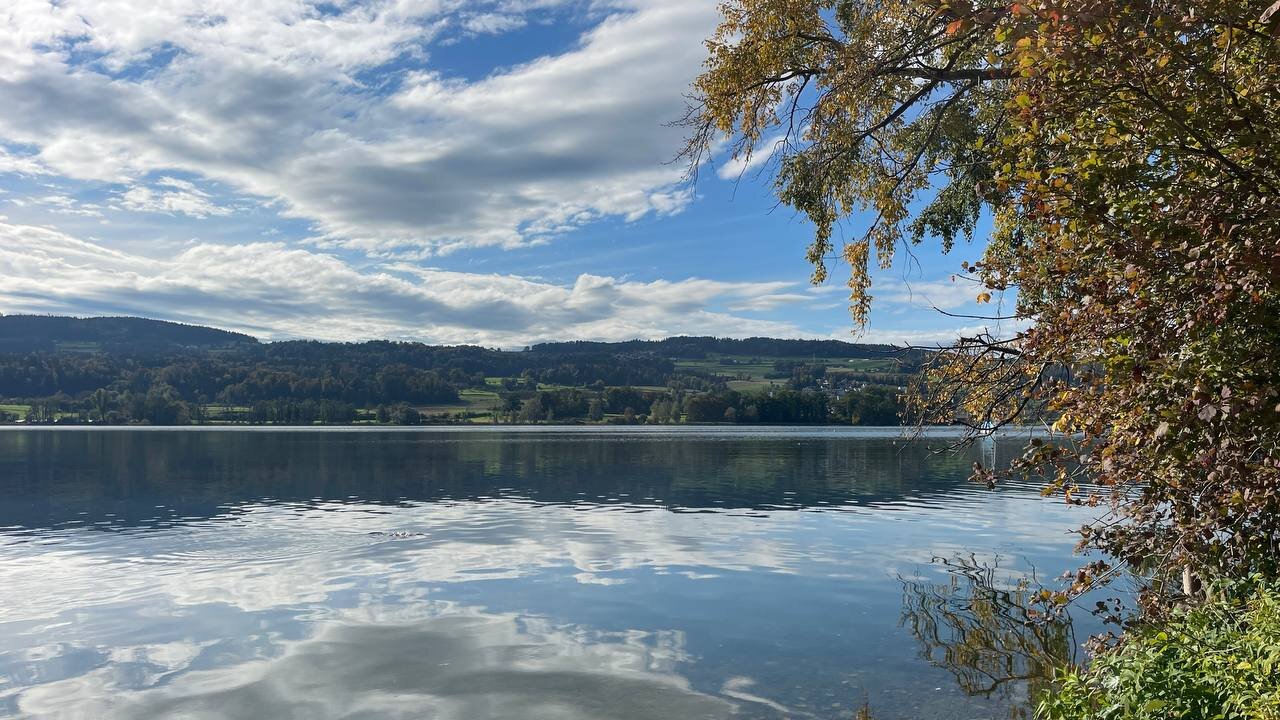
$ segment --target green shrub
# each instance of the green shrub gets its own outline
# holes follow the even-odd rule
[[[1059,678],[1058,689],[1044,698],[1036,715],[1043,720],[1152,720],[1172,718],[1191,720],[1280,720],[1280,591],[1251,591],[1243,599],[1210,603],[1194,609],[1178,611],[1167,621],[1131,630],[1120,647],[1096,658],[1087,670],[1072,670]]]

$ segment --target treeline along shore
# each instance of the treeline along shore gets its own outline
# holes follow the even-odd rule
[[[680,423],[900,425],[899,396],[924,359],[922,351],[828,340],[680,337],[656,341],[546,343],[514,351],[468,346],[435,346],[409,342],[330,343],[311,341],[262,342],[246,334],[139,318],[79,318],[15,315],[0,317],[0,422],[11,424],[187,425],[192,424],[377,424],[400,425],[459,423],[515,424],[558,423],[665,424]]]

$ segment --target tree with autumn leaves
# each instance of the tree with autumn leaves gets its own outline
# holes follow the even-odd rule
[[[1280,579],[1280,29],[1280,3],[1233,0],[1035,0],[1011,3],[994,0],[726,0],[706,65],[693,90],[686,157],[695,166],[727,143],[733,156],[771,153],[778,197],[811,220],[816,230],[808,254],[818,283],[837,265],[846,273],[854,322],[865,325],[873,299],[872,267],[888,268],[913,243],[938,243],[948,251],[990,217],[993,228],[980,257],[960,265],[958,276],[973,283],[976,307],[988,308],[994,292],[1017,294],[1012,306],[992,316],[1017,332],[975,333],[935,355],[909,402],[920,423],[963,422],[976,436],[1034,416],[1051,418],[1055,435],[1031,441],[1014,471],[1047,475],[1048,491],[1099,509],[1099,519],[1081,529],[1081,549],[1104,551],[1107,557],[1082,569],[1061,601],[1127,568],[1144,581],[1148,610],[1198,598],[1214,582],[1249,576]]]

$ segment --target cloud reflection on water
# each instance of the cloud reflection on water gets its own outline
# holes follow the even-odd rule
[[[182,717],[256,720],[262,718],[440,718],[580,719],[610,717],[620,720],[713,719],[732,716],[738,703],[690,689],[689,682],[674,672],[682,640],[680,633],[602,635],[578,629],[557,629],[510,614],[491,614],[468,608],[449,607],[446,614],[412,623],[389,621],[326,623],[312,638],[286,643],[275,658],[250,660],[211,670],[196,669],[168,678],[161,676],[150,687],[130,693],[114,691],[122,670],[110,665],[86,674],[33,688],[22,696],[20,707],[25,716],[49,717],[67,713],[76,717],[130,720]],[[178,653],[184,661],[199,654]]]
[[[0,711],[34,717],[603,717],[776,717],[780,708],[826,716],[871,696],[884,717],[957,717],[991,708],[957,694],[945,672],[923,662],[898,622],[902,576],[920,572],[934,555],[969,550],[1059,557],[1069,548],[1067,510],[1021,488],[992,493],[963,484],[967,458],[933,459],[923,449],[904,451],[884,439],[663,437],[511,438],[497,434],[146,433],[0,434],[0,492],[12,500],[0,513],[0,609]]]

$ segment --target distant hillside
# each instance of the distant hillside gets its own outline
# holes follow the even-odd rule
[[[68,351],[72,352],[165,350],[183,348],[212,348],[258,344],[258,340],[248,335],[206,327],[132,317],[105,317],[85,318],[27,315],[0,316],[0,352]]]
[[[703,336],[680,336],[655,341],[639,340],[620,342],[591,342],[585,341],[545,343],[532,347],[533,352],[553,352],[563,354],[588,354],[605,352],[620,353],[641,352],[654,354],[675,359],[699,359],[711,354],[776,358],[882,358],[900,354],[902,349],[890,345],[852,343],[834,340],[785,339],[757,337],[738,339]]]
[[[204,327],[135,318],[79,318],[36,316],[0,316],[0,422],[94,424],[270,423],[291,424],[546,423],[897,424],[900,420],[897,396],[923,362],[923,351],[832,341],[750,338],[678,337],[657,341],[545,343],[520,351],[388,341],[349,343],[298,340],[262,343],[247,335]]]
[[[523,353],[505,353],[473,347],[443,347],[409,342],[321,343],[313,341],[293,341],[270,344],[273,354],[302,354],[327,356],[333,359],[352,354],[392,354],[386,361],[419,364],[408,356],[427,354],[507,356],[510,362],[523,366],[532,356],[561,358],[582,356],[647,355],[673,359],[701,359],[713,355],[771,358],[903,358],[903,349],[889,345],[853,343],[835,340],[786,339],[757,337],[739,339],[704,336],[681,336],[657,340],[636,340],[617,342],[579,341],[553,342],[534,345]],[[32,315],[0,315],[0,352],[100,351],[113,352],[135,352],[141,350],[205,349],[252,345],[263,347],[256,338],[241,333],[200,326],[134,317],[104,317],[84,318]]]

